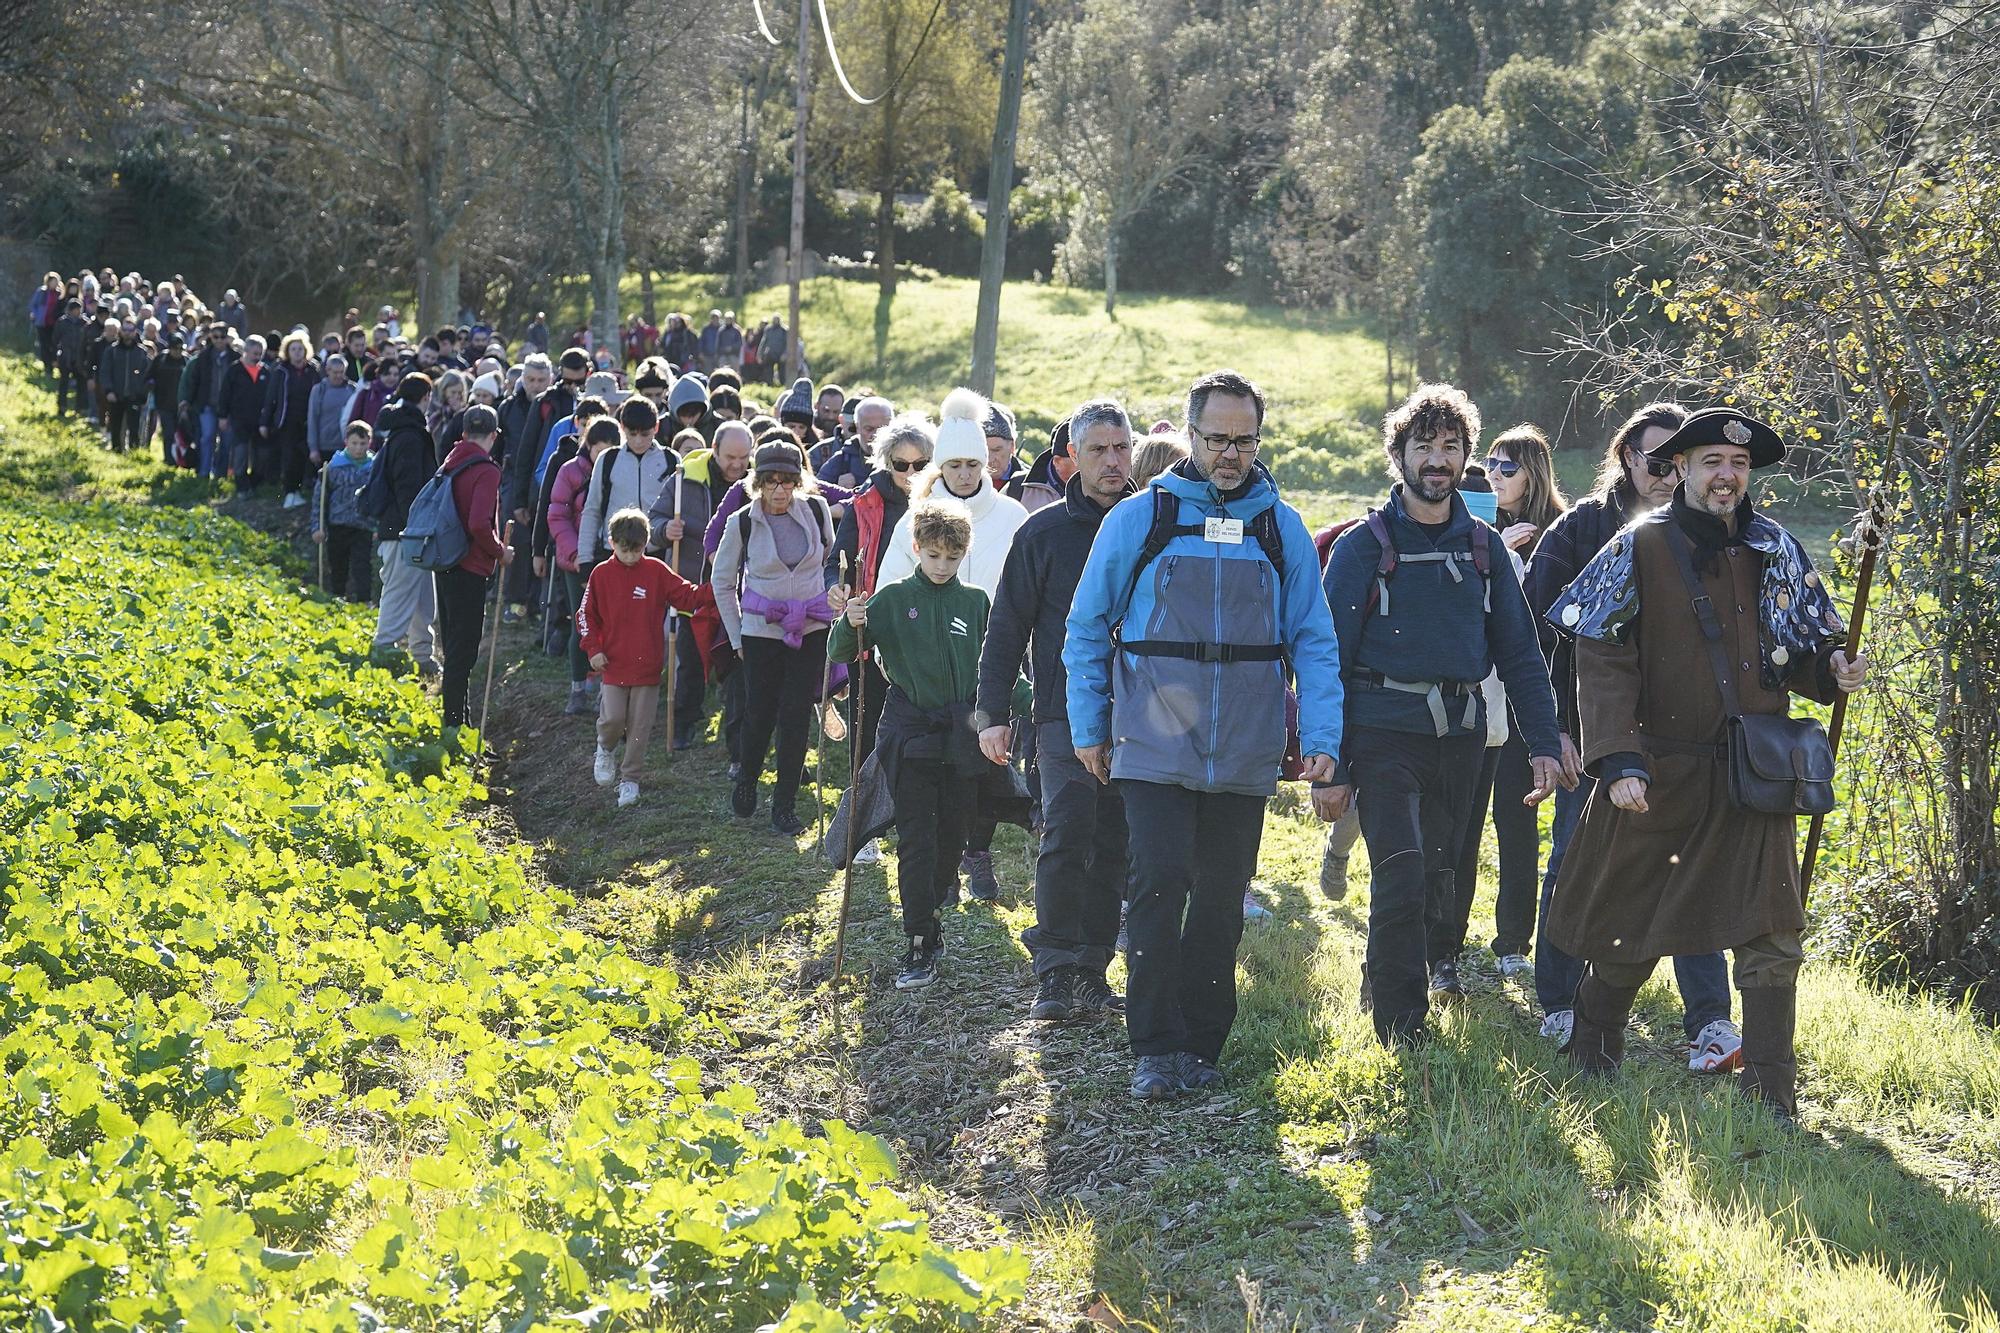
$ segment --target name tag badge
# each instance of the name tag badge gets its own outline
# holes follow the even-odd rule
[[[1210,517],[1205,520],[1204,529],[1204,539],[1209,542],[1240,545],[1243,539],[1244,525],[1240,519]]]

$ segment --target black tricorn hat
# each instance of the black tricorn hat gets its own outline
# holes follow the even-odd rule
[[[1781,438],[1773,428],[1741,412],[1728,408],[1709,408],[1691,414],[1672,435],[1648,452],[1651,457],[1668,458],[1706,446],[1726,445],[1748,449],[1752,469],[1774,465],[1783,458],[1786,448]]]

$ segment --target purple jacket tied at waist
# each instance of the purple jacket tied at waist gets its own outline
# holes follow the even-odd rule
[[[835,617],[824,592],[810,600],[777,600],[768,598],[746,587],[740,594],[741,609],[746,613],[758,615],[768,624],[783,628],[783,639],[789,648],[801,648],[808,620],[830,625]]]

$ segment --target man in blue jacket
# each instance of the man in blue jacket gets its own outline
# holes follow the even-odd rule
[[[1067,621],[1063,653],[1070,732],[1077,758],[1098,782],[1118,781],[1126,810],[1130,852],[1128,1031],[1138,1061],[1130,1092],[1142,1099],[1167,1098],[1216,1086],[1223,1080],[1216,1066],[1236,1012],[1235,957],[1243,926],[1243,896],[1256,867],[1266,799],[1274,792],[1287,742],[1285,664],[1297,675],[1304,777],[1328,780],[1340,747],[1342,695],[1338,653],[1309,531],[1256,460],[1266,404],[1257,386],[1234,372],[1218,370],[1197,380],[1188,394],[1186,424],[1193,455],[1109,511],[1089,554]]]
[[[1385,506],[1336,540],[1325,571],[1325,592],[1337,631],[1346,687],[1344,745],[1334,783],[1314,790],[1314,808],[1327,820],[1337,820],[1355,799],[1372,869],[1366,967],[1377,1037],[1386,1044],[1424,1041],[1431,966],[1447,961],[1453,874],[1487,735],[1480,684],[1496,666],[1530,753],[1535,785],[1526,800],[1535,805],[1573,778],[1563,772],[1554,697],[1522,588],[1497,533],[1470,514],[1457,489],[1480,432],[1478,411],[1463,393],[1447,385],[1423,385],[1383,422],[1384,445],[1397,481]]]

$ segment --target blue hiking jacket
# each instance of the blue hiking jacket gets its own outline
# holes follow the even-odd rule
[[[1227,499],[1185,462],[1113,508],[1105,518],[1086,562],[1067,622],[1063,654],[1071,735],[1077,747],[1112,744],[1112,776],[1184,786],[1193,790],[1268,795],[1275,790],[1286,741],[1283,661],[1208,662],[1129,653],[1114,643],[1114,629],[1123,623],[1122,640],[1283,645],[1297,681],[1301,753],[1339,756],[1344,699],[1337,642],[1319,580],[1317,554],[1307,527],[1260,468],[1237,496]],[[1209,517],[1241,519],[1246,531],[1240,543],[1210,542],[1200,533],[1176,536],[1134,581],[1135,567],[1151,525],[1156,487],[1178,498],[1177,526],[1199,526]],[[1286,567],[1281,581],[1248,527],[1253,517],[1275,509]]]

